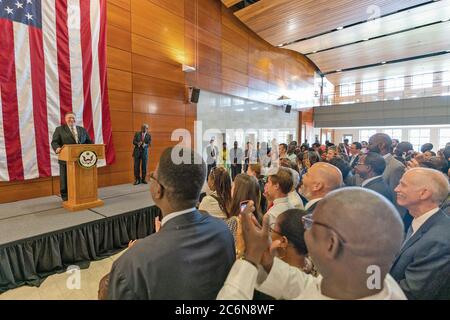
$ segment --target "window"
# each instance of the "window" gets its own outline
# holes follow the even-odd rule
[[[400,143],[402,140],[402,129],[384,129],[383,132],[391,137],[391,139],[397,139]]]
[[[442,73],[442,86],[450,86],[450,71],[447,71]]]
[[[444,129],[440,129],[439,132],[439,149],[445,148],[446,145],[449,141],[450,143],[450,128],[446,128]]]
[[[374,94],[378,93],[378,80],[371,80],[369,81],[363,81],[362,84],[362,93],[363,95],[370,94]]]
[[[430,129],[410,129],[409,132],[409,141],[413,146],[416,151],[420,152],[420,148],[423,144],[431,142],[430,141]]]
[[[365,141],[368,142],[370,137],[375,134],[376,134],[376,130],[374,129],[370,129],[372,130],[360,130],[359,133],[359,142]]]
[[[433,75],[431,72],[430,74],[426,74],[416,75],[412,76],[412,88],[414,89],[429,88],[433,87]]]
[[[404,78],[402,77],[396,77],[398,78],[394,78],[386,79],[385,86],[385,91],[388,92],[403,91],[404,89]]]
[[[341,97],[345,97],[354,96],[355,94],[355,83],[348,83],[346,84],[342,84],[340,87],[340,95]]]

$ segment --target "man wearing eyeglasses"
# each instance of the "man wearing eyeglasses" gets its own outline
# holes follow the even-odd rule
[[[109,278],[108,299],[129,300],[145,300],[149,299],[166,300],[205,300],[214,299],[219,291],[236,257],[234,239],[226,224],[221,220],[199,212],[195,207],[205,180],[206,165],[201,156],[188,148],[175,147],[164,150],[160,158],[156,171],[150,175],[150,191],[153,201],[161,210],[163,218],[158,232],[139,240],[114,263]]]
[[[362,186],[363,188],[367,188],[379,193],[384,196],[390,201],[393,202],[393,197],[388,186],[383,179],[382,175],[385,169],[386,165],[384,158],[380,155],[373,152],[369,152],[368,154],[360,156],[359,160],[355,168],[356,173],[363,179]]]
[[[351,300],[355,299],[388,300],[407,299],[400,287],[388,273],[390,267],[401,246],[403,231],[402,223],[393,205],[380,195],[370,190],[359,188],[344,188],[330,193],[319,202],[313,214],[303,218],[305,229],[305,240],[308,251],[317,268],[320,275],[316,277],[306,274],[299,269],[291,266],[279,259],[268,254],[270,232],[268,220],[265,216],[262,229],[257,226],[251,217],[254,206],[250,202],[242,214],[242,226],[246,249],[244,258],[235,262],[217,298],[222,299],[252,299],[255,289],[275,298],[288,300],[295,299],[305,300],[310,299],[318,300],[341,299]]]

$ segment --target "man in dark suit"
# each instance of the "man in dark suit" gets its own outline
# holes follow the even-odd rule
[[[134,170],[135,180],[134,185],[138,185],[140,183],[147,184],[146,179],[147,166],[148,156],[148,149],[151,144],[151,136],[148,132],[149,127],[147,124],[143,124],[140,132],[136,132],[133,141],[134,148],[133,152],[134,164]],[[142,172],[142,179],[141,176],[141,170]]]
[[[396,188],[398,203],[407,208],[414,218],[408,231],[402,247],[391,269],[390,273],[399,284],[408,299],[450,299],[450,216],[438,207],[446,199],[449,192],[449,185],[447,177],[437,170],[426,168],[414,168],[407,171],[403,176],[398,187]]]
[[[355,169],[356,173],[363,179],[362,185],[361,186],[365,188],[370,189],[382,195],[392,202],[393,200],[393,196],[384,180],[383,181],[382,175],[385,169],[386,165],[384,158],[380,155],[374,152],[370,152],[366,155],[360,156],[359,161]]]
[[[227,276],[235,259],[234,238],[224,222],[209,215],[204,215],[195,209],[206,175],[206,166],[201,156],[189,149],[182,149],[178,146],[163,151],[156,171],[150,175],[150,193],[155,203],[161,210],[163,216],[160,231],[138,241],[118,259],[114,262],[109,278],[108,299],[123,299],[144,300],[149,299],[168,300],[215,299]],[[180,155],[180,159],[173,159],[172,155]]]
[[[353,169],[354,169],[358,163],[361,152],[362,147],[361,143],[357,142],[353,142],[350,148],[350,152],[349,150],[350,155],[349,164],[352,170]]]
[[[76,126],[76,115],[72,112],[68,112],[65,116],[65,120],[66,124],[58,127],[55,129],[52,140],[51,145],[56,154],[59,154],[63,146],[67,144],[92,144],[93,142],[90,138],[88,133],[84,128],[80,126]],[[64,202],[68,200],[66,161],[59,161],[60,173],[60,191],[61,197]]]
[[[380,154],[385,159],[386,165],[385,171],[383,173],[383,179],[388,186],[393,196],[393,202],[402,218],[406,215],[406,209],[398,204],[396,198],[394,190],[397,186],[399,182],[405,171],[405,167],[402,163],[395,159],[392,153],[392,141],[389,135],[382,133],[378,133],[370,137],[369,142],[368,148],[370,152],[374,152]]]

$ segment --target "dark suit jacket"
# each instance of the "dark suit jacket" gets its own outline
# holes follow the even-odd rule
[[[394,190],[397,186],[405,171],[405,166],[399,161],[394,158],[393,155],[389,155],[385,160],[386,164],[386,167],[383,173],[383,178],[388,186],[391,193],[393,197],[393,202],[402,218],[404,217],[407,211],[406,208],[399,206],[396,199],[396,194]]]
[[[51,144],[52,148],[56,153],[56,148],[60,148],[64,145],[69,144],[76,144],[76,141],[72,133],[67,125],[63,125],[56,128],[53,136]],[[80,126],[76,126],[78,137],[78,144],[91,144],[94,142],[90,138],[88,133],[84,128]]]
[[[164,300],[173,299],[179,300],[184,299],[215,299],[223,284],[235,260],[235,252],[234,239],[226,224],[220,220],[195,210],[169,220],[158,232],[138,241],[135,245],[124,253],[113,265],[110,275],[108,294],[108,299],[133,299],[137,300],[156,299]]]
[[[380,176],[364,185],[364,188],[366,188],[374,191],[382,195],[388,199],[389,201],[393,202],[393,197],[391,192],[388,186],[383,179],[382,176]]]
[[[390,273],[399,284],[408,299],[450,299],[450,217],[440,209],[424,223],[409,240],[405,242],[391,269]]]
[[[148,148],[151,144],[152,139],[150,133],[147,132],[144,138],[144,145],[141,145],[141,147],[138,146],[138,143],[142,141],[142,132],[136,132],[134,136],[133,142],[134,148],[133,153],[133,157],[139,157],[142,155],[148,155]]]

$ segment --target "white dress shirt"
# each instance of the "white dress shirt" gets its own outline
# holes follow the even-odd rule
[[[437,207],[425,213],[418,217],[413,219],[411,226],[413,230],[412,236],[429,218],[439,211],[439,207]]]
[[[288,199],[289,203],[293,208],[300,209],[304,209],[303,201],[302,200],[298,193],[294,190],[288,194]]]
[[[317,202],[321,200],[323,198],[318,198],[310,200],[309,200],[307,204],[305,206],[305,210],[307,210],[313,205]]]
[[[196,208],[194,207],[189,209],[188,209],[171,213],[164,216],[161,222],[161,227],[170,220],[184,214],[189,213],[196,210]]]
[[[205,196],[199,206],[199,210],[208,212],[210,215],[216,217],[220,219],[227,219],[226,215],[221,209],[218,202],[213,196],[217,197],[217,193],[214,191],[209,195]]]
[[[275,223],[278,216],[282,213],[288,210],[293,208],[289,202],[288,197],[283,197],[285,198],[279,198],[274,200],[273,202],[273,206],[265,213],[269,215],[269,223],[271,224]]]
[[[291,266],[276,257],[269,275],[261,267],[257,269],[250,263],[241,259],[235,262],[224,284],[217,297],[218,300],[251,300],[255,289],[277,299],[294,300],[330,300],[334,299],[324,295],[321,291],[322,276],[315,277],[307,274],[299,269]],[[366,297],[361,300],[406,300],[406,297],[396,281],[387,273],[383,283],[383,289],[379,293]]]
[[[378,175],[378,176],[373,177],[363,181],[361,185],[361,187],[363,187],[369,183],[370,182],[380,177],[382,177],[382,175]]]

